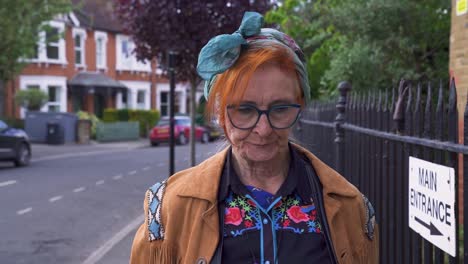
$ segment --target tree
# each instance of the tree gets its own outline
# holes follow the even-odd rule
[[[41,107],[45,105],[46,104],[48,99],[48,95],[44,92],[42,90],[36,89],[27,89],[29,90],[24,90],[18,91],[15,95],[15,102],[19,105],[31,111],[39,111]]]
[[[300,28],[312,28],[313,30],[306,31],[307,35],[301,35],[304,40],[302,44],[310,42],[317,44],[312,50],[307,50],[310,64],[313,68],[317,68],[321,74],[319,84],[319,94],[328,95],[336,93],[336,86],[340,80],[346,79],[352,82],[354,89],[359,90],[386,88],[401,78],[412,80],[424,80],[442,78],[448,78],[448,61],[450,26],[450,2],[435,0],[341,0],[286,0],[283,5],[266,16],[273,22],[279,23],[282,29],[293,35]],[[285,20],[279,19],[285,12],[292,18]],[[290,20],[302,18],[301,23],[291,23]]]
[[[0,0],[0,34],[1,38],[0,45],[0,102],[3,102],[4,85],[23,69],[26,63],[22,58],[30,58],[37,52],[37,48],[36,44],[39,39],[39,32],[48,30],[48,27],[43,22],[53,19],[55,15],[69,12],[71,9],[71,4],[69,0],[56,0],[52,1],[42,0]],[[0,115],[2,115],[3,108],[0,108]]]
[[[191,86],[191,116],[192,120],[191,139],[191,165],[195,165],[194,131],[195,119],[195,93],[197,85],[201,81],[197,74],[196,69],[198,54],[202,47],[213,37],[220,34],[232,34],[239,26],[245,11],[256,11],[260,13],[266,12],[273,4],[268,0],[239,0],[233,1],[211,0],[206,1],[196,0],[153,0],[149,1],[129,0],[118,0],[117,5],[117,11],[124,28],[135,40],[137,58],[141,60],[152,60],[158,57],[158,63],[164,64],[165,56],[168,51],[178,51],[178,62],[176,68],[178,81],[188,81]]]

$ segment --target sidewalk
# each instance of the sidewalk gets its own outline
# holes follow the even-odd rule
[[[43,143],[31,143],[32,153],[32,161],[37,160],[56,157],[64,155],[73,156],[78,156],[86,153],[90,153],[100,151],[104,151],[114,149],[132,149],[148,147],[149,143],[147,139],[141,139],[133,141],[113,142],[101,143],[93,141],[89,144],[83,144],[69,143],[61,145],[50,145]]]

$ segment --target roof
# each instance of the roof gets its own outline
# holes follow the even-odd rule
[[[87,28],[92,28],[98,30],[114,32],[122,32],[123,30],[121,24],[118,19],[117,14],[114,7],[114,1],[110,0],[72,0],[73,6],[77,9],[73,12],[79,21],[81,26]]]
[[[105,87],[118,88],[122,88],[126,89],[127,87],[123,84],[101,73],[91,72],[80,72],[73,77],[73,78],[68,81],[68,85],[71,86],[97,87]]]

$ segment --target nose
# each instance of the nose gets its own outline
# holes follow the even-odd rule
[[[264,112],[260,117],[258,122],[254,128],[254,132],[255,132],[261,136],[266,136],[270,134],[272,130],[272,127],[271,127],[266,114]]]

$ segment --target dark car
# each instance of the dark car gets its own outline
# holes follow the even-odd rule
[[[191,121],[189,117],[185,116],[175,116],[174,136],[178,145],[184,145],[188,143]],[[168,142],[170,139],[169,118],[163,117],[158,123],[150,132],[150,142],[152,146],[156,146],[161,142]],[[210,138],[210,132],[206,128],[199,126],[195,126],[195,136],[196,140],[205,143],[209,142]]]
[[[28,136],[24,130],[13,128],[8,126],[4,121],[0,120],[0,160],[5,161],[13,161],[16,166],[25,166],[29,164],[31,156],[31,147]]]

